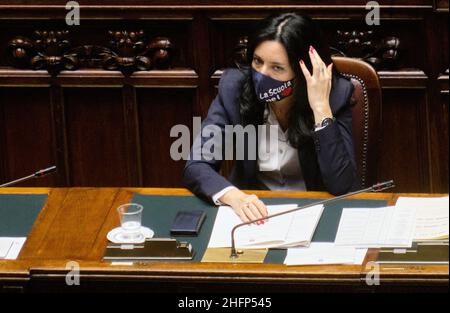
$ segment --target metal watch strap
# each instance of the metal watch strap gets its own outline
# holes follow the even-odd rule
[[[335,118],[333,117],[327,117],[323,119],[322,120],[321,122],[314,125],[314,128],[318,128],[325,127],[329,125],[335,121]]]

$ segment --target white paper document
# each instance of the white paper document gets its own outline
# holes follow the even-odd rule
[[[5,238],[0,238],[0,259],[4,259],[7,255],[12,245],[12,241]]]
[[[407,207],[399,207],[389,206],[391,207],[373,208],[349,208],[343,209],[335,241],[335,244],[339,246],[350,246],[364,248],[397,247],[411,247],[415,228],[416,216],[416,209]]]
[[[449,239],[449,196],[444,197],[399,197],[396,203],[396,207],[416,208],[417,212],[416,217],[416,224],[414,234],[414,240],[428,240]]]
[[[0,237],[0,259],[4,259],[13,260],[17,259],[17,258],[26,239],[25,237]]]
[[[337,264],[346,264],[361,265],[365,258],[367,252],[367,248],[360,249],[344,246],[337,246],[333,243],[319,243],[313,242],[309,247],[293,248],[289,248],[287,251],[287,255],[283,264],[290,265],[314,265]]]
[[[320,205],[316,206],[272,218],[268,220],[263,224],[259,225],[252,224],[243,226],[237,229],[235,233],[235,239],[236,247],[243,249],[278,248],[296,246],[308,246],[311,240],[324,208]],[[233,227],[238,224],[242,223],[239,217],[234,213],[233,209],[227,206],[219,207],[214,226],[208,246],[210,248],[231,247],[231,232]],[[267,206],[269,215],[289,210],[297,207],[296,203],[287,205],[277,205]]]

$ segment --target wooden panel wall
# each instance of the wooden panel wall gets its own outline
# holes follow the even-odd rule
[[[390,36],[400,38],[399,61],[395,66],[379,70],[382,87],[382,140],[377,172],[379,179],[395,179],[398,192],[448,192],[448,1],[417,0],[381,1],[381,25],[368,27],[364,22],[365,4],[355,0],[313,1],[228,1],[151,1],[131,1],[109,0],[81,1],[81,26],[67,26],[64,22],[66,1],[48,0],[29,1],[7,0],[0,3],[0,182],[29,174],[35,170],[55,163],[59,168],[57,175],[23,184],[29,186],[152,186],[179,187],[184,162],[170,160],[169,147],[174,140],[169,134],[171,127],[177,124],[191,125],[193,116],[205,116],[215,94],[216,72],[233,65],[233,50],[240,36],[247,35],[257,20],[277,10],[299,10],[317,19],[331,45],[336,45],[336,30],[374,31],[377,40]],[[7,47],[10,40],[18,36],[32,36],[34,30],[68,29],[72,45],[108,45],[108,30],[144,30],[148,38],[163,36],[170,38],[176,49],[172,69],[140,71],[127,78],[118,71],[85,68],[74,71],[65,71],[52,78],[45,70],[19,69],[11,66]]]

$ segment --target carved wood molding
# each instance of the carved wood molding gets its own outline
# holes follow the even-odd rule
[[[243,36],[238,39],[238,43],[235,47],[234,49],[233,56],[235,65],[239,68],[246,65],[247,63],[247,54],[248,36]]]
[[[373,31],[360,31],[356,30],[348,31],[337,30],[336,35],[336,47],[332,47],[332,50],[338,55],[349,57],[358,58],[372,65],[376,70],[385,69],[394,69],[397,67],[400,56],[400,39],[392,36],[385,37],[377,40]]]
[[[84,45],[73,47],[70,42],[70,33],[66,30],[36,30],[32,39],[22,36],[15,37],[9,42],[7,47],[11,65],[17,68],[40,70],[47,70],[51,76],[56,76],[63,70],[72,71],[81,68],[102,68],[106,70],[120,70],[126,77],[137,71],[146,71],[154,68],[162,70],[171,68],[175,49],[170,39],[165,37],[157,37],[147,42],[144,30],[136,31],[108,31],[109,47],[94,45]]]
[[[437,79],[441,95],[446,95],[448,98],[449,90],[449,69],[448,69],[444,71],[442,75],[440,75]]]
[[[449,0],[434,0],[433,6],[435,11],[437,12],[448,13],[449,11]]]
[[[391,70],[397,68],[400,57],[400,42],[399,38],[391,36],[382,38],[381,40],[376,40],[373,31],[342,31],[338,30],[336,38],[336,46],[331,46],[332,54],[335,55],[356,58],[358,58],[372,65],[377,70]],[[238,68],[246,65],[247,61],[246,57],[248,37],[244,36],[238,38],[238,42],[235,47],[233,53],[234,62]]]
[[[366,5],[368,1],[354,0],[304,0],[300,1],[290,0],[165,0],[158,1],[153,0],[109,0],[78,0],[82,12],[81,19],[86,20],[92,19],[117,20],[129,19],[130,20],[171,18],[193,20],[198,13],[217,18],[254,18],[258,15],[261,19],[275,11],[291,11],[296,10],[322,18],[326,15],[333,19],[338,18],[347,18],[351,17],[364,18],[367,12]],[[41,18],[64,21],[68,11],[66,7],[67,0],[1,0],[0,5],[0,19],[17,20]],[[423,17],[428,15],[435,7],[434,2],[438,3],[438,13],[443,3],[449,0],[378,0],[381,10],[390,17],[400,18]]]

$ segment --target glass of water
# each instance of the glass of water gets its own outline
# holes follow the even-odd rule
[[[117,209],[119,216],[124,239],[130,240],[139,239],[142,235],[140,231],[142,218],[143,206],[139,204],[133,203],[130,203],[119,206]]]

